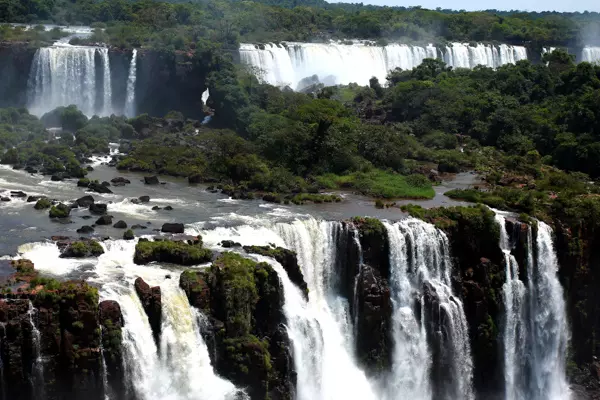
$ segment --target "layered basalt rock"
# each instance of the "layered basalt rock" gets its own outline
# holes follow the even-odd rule
[[[233,253],[224,253],[206,270],[187,270],[180,276],[180,285],[186,293],[191,305],[201,310],[208,320],[201,332],[209,348],[215,348],[210,354],[217,373],[229,379],[237,385],[246,387],[251,399],[290,399],[294,398],[295,376],[291,354],[291,343],[284,326],[285,318],[283,312],[283,290],[276,271],[267,263],[258,263]]]
[[[160,348],[160,341],[162,322],[162,299],[160,286],[151,287],[139,276],[134,283],[135,290],[141,302],[151,327],[156,345]]]
[[[77,281],[39,285],[35,291],[23,291],[17,295],[4,295],[0,300],[0,335],[1,339],[0,352],[4,374],[4,378],[0,383],[2,391],[9,399],[24,400],[36,400],[42,398],[53,400],[104,400],[104,389],[102,359],[101,321],[103,319],[99,307],[97,290],[84,282]],[[122,323],[122,319],[111,328],[112,351],[119,347]],[[119,320],[117,315],[111,317]],[[106,309],[104,304],[100,309]]]
[[[346,260],[345,273],[346,284],[345,293],[353,293],[349,300],[355,323],[356,341],[356,348],[358,359],[365,367],[369,373],[374,375],[388,370],[391,364],[391,352],[392,346],[391,327],[392,309],[391,294],[389,284],[390,269],[389,254],[389,243],[386,230],[381,221],[371,218],[360,218],[356,217],[347,223],[349,228],[346,232],[353,236],[345,239],[346,247],[346,254],[342,257]]]

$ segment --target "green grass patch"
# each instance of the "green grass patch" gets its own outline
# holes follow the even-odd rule
[[[427,178],[422,175],[417,174],[406,176],[394,173],[377,170],[373,170],[368,172],[357,172],[346,175],[325,174],[316,178],[317,184],[324,189],[351,189],[368,196],[390,199],[395,198],[426,199],[430,199],[434,197],[435,193],[431,183]]]

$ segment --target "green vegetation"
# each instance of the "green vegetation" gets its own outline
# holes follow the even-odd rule
[[[401,198],[424,199],[433,198],[435,194],[431,183],[425,176],[416,174],[407,176],[389,172],[375,170],[367,173],[357,172],[348,175],[340,176],[332,174],[327,174],[316,178],[316,182],[323,188],[330,189],[351,189],[368,196],[386,198]]]
[[[69,217],[71,209],[69,207],[62,203],[61,203],[56,206],[52,206],[50,209],[49,213],[49,217],[54,219],[55,218],[65,218]]]
[[[49,199],[45,198],[41,198],[43,199],[39,199],[34,206],[34,209],[38,210],[42,210],[50,208],[52,206],[52,202]]]
[[[123,237],[124,240],[132,240],[136,237],[135,236],[134,232],[130,229],[129,229],[124,232]]]
[[[203,248],[201,239],[195,242],[189,243],[182,241],[170,241],[166,240],[154,241],[140,240],[136,245],[134,257],[135,264],[147,264],[151,262],[162,262],[183,265],[196,265],[208,262],[212,259],[212,252],[208,249]]]
[[[319,0],[304,0],[300,2],[288,0],[262,0],[258,2],[245,2],[221,0],[210,2],[174,2],[108,0],[99,2],[56,0],[7,0],[3,4],[0,22],[29,22],[50,21],[64,25],[91,24],[97,28],[90,42],[104,42],[123,47],[151,47],[175,50],[183,50],[190,47],[200,38],[209,38],[215,42],[232,45],[241,40],[255,42],[305,41],[317,38],[350,38],[373,39],[375,45],[384,45],[388,39],[396,40],[445,43],[449,42],[490,41],[554,45],[573,46],[588,44],[580,42],[588,32],[593,32],[600,18],[597,13],[537,13],[489,11],[483,12],[463,12],[447,10],[427,10],[420,7],[378,7],[359,4],[332,4]],[[25,35],[19,32],[0,33],[3,40]]]
[[[97,257],[104,253],[102,246],[95,240],[83,240],[70,243],[62,252],[61,257],[66,258],[76,258],[93,257]]]

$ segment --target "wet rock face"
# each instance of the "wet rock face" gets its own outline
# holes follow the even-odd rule
[[[392,313],[391,294],[388,280],[390,275],[389,252],[389,243],[386,229],[380,221],[372,218],[355,218],[349,222],[346,234],[350,236],[344,239],[346,244],[347,276],[346,289],[348,300],[351,305],[351,315],[355,316],[356,328],[356,349],[358,358],[369,374],[376,375],[389,369],[391,362],[392,339],[390,334]],[[349,273],[356,270],[354,277]]]
[[[298,286],[308,300],[308,288],[297,260],[297,256],[295,252],[281,247],[259,246],[243,246],[244,250],[248,253],[253,254],[257,254],[273,258],[282,265],[292,282],[297,286]],[[221,244],[225,247],[234,247],[234,243],[230,241],[225,241]]]
[[[134,286],[137,294],[148,317],[150,325],[152,329],[154,338],[157,346],[160,346],[161,325],[162,319],[161,290],[159,286],[151,287],[139,276],[135,281]]]
[[[368,265],[364,265],[357,279],[357,293],[355,306],[358,317],[356,321],[356,329],[358,356],[362,363],[368,366],[373,373],[386,370],[390,365],[390,359],[392,343],[390,335],[391,329],[391,324],[392,305],[389,286],[387,280],[383,278],[378,270]]]
[[[209,348],[214,348],[215,352],[210,352],[217,373],[229,379],[237,385],[245,387],[252,400],[268,398],[286,400],[294,398],[295,376],[291,354],[291,344],[284,325],[283,304],[283,291],[277,274],[269,264],[257,263],[232,253],[223,253],[208,270],[188,270],[181,274],[180,285],[186,293],[191,305],[201,310],[208,319],[208,328],[201,331]]]
[[[600,398],[600,370],[598,361],[600,357],[600,345],[596,339],[600,333],[600,293],[598,289],[600,282],[600,232],[592,221],[577,221],[565,222],[555,221],[556,240],[555,244],[560,268],[558,273],[565,292],[567,311],[570,318],[571,339],[570,344],[571,361],[576,364],[578,368],[568,368],[568,377],[570,381],[577,384],[577,388],[574,399],[595,399]]]
[[[122,339],[122,329],[124,322],[121,310],[119,304],[115,301],[107,300],[99,303],[99,320],[102,331],[102,343],[103,353],[106,365],[107,381],[110,398],[117,400],[126,399],[125,394],[126,390],[125,381],[125,374],[123,368]]]
[[[30,299],[0,299],[0,356],[3,368],[4,378],[0,383],[0,393],[5,393],[6,399],[27,400],[49,399],[47,400],[104,400],[104,387],[102,379],[102,367],[98,296],[97,291],[85,283],[72,281],[61,283],[53,290],[42,289],[36,293],[23,293]],[[113,334],[113,342],[120,348],[120,330]]]

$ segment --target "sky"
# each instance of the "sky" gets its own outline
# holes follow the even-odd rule
[[[593,11],[600,12],[600,0],[504,0],[410,0],[362,0],[363,4],[368,4],[394,6],[421,6],[424,8],[434,9],[438,7],[459,10],[463,9],[468,11],[489,9],[508,10],[539,11],[559,11],[563,12],[586,11]],[[361,0],[344,1],[344,2],[359,3]],[[331,2],[337,2],[334,0],[328,0]]]

